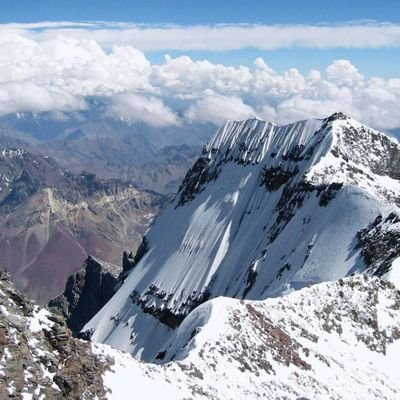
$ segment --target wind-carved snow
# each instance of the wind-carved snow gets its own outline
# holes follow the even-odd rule
[[[387,226],[372,225],[380,215],[388,226],[393,226],[400,194],[400,147],[398,142],[341,114],[336,114],[324,120],[314,119],[280,127],[261,120],[229,121],[204,148],[200,157],[186,176],[173,203],[156,221],[146,236],[147,252],[132,270],[123,285],[111,300],[83,329],[91,333],[93,341],[106,343],[146,360],[153,360],[168,339],[191,311],[208,299],[219,296],[253,299],[276,297],[320,282],[335,280],[358,272],[386,273],[396,255],[400,257],[400,247],[393,250],[388,259],[376,251],[380,235],[384,236],[388,247],[394,237]]]

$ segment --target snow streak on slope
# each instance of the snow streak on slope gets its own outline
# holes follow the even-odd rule
[[[224,298],[213,299],[194,310],[180,326],[158,358],[163,358],[163,365],[154,365],[142,363],[104,345],[94,344],[93,349],[97,354],[114,358],[115,364],[104,376],[104,384],[111,390],[108,399],[124,399],[133,386],[137,395],[149,399],[169,398],[174,399],[313,399],[397,399],[400,392],[397,363],[400,355],[400,293],[392,284],[376,278],[354,277],[336,282],[319,284],[278,299],[270,299],[263,301],[242,301]]]
[[[168,337],[190,311],[208,299],[217,296],[259,299],[277,296],[322,281],[335,280],[353,273],[376,269],[373,265],[379,257],[368,257],[368,245],[374,254],[373,240],[362,240],[361,230],[370,231],[379,214],[383,219],[397,213],[400,196],[399,173],[400,148],[397,141],[368,128],[341,114],[336,114],[324,120],[310,120],[279,127],[260,120],[230,121],[217,134],[185,177],[175,201],[153,225],[144,242],[147,252],[133,269],[122,287],[110,301],[86,326],[94,341],[104,342],[147,360],[154,358]]]

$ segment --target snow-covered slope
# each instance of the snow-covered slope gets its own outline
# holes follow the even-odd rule
[[[400,292],[390,283],[377,278],[359,276],[312,286],[280,298],[259,301],[245,301],[220,297],[209,301],[192,311],[170,339],[158,356],[157,364],[143,363],[126,354],[103,344],[92,344],[72,337],[61,316],[33,304],[13,287],[7,276],[0,269],[0,398],[47,399],[97,399],[124,400],[132,396],[149,400],[218,399],[330,399],[398,399],[400,391],[398,364],[400,353]]]
[[[310,120],[279,127],[258,119],[228,122],[204,149],[200,157],[186,176],[174,202],[154,224],[144,239],[140,251],[141,258],[127,277],[124,284],[106,305],[84,328],[94,341],[106,343],[146,360],[154,359],[187,314],[208,299],[219,296],[253,299],[275,297],[319,282],[335,280],[358,272],[387,273],[400,251],[395,245],[389,254],[379,254],[377,243],[380,234],[386,237],[388,248],[393,241],[392,231],[396,232],[400,194],[400,147],[398,142],[339,113],[323,120]]]
[[[117,400],[124,399],[134,389],[137,396],[149,399],[262,399],[398,399],[400,392],[398,361],[400,354],[400,293],[392,284],[379,279],[358,276],[328,283],[323,283],[280,298],[261,301],[244,301],[219,297],[201,305],[186,318],[159,356],[159,365],[142,363],[125,354],[101,344],[93,344],[93,349],[100,357],[109,356],[114,360],[113,368],[104,372],[104,385],[110,390],[107,398]]]

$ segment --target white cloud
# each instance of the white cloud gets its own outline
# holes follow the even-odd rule
[[[110,52],[106,53],[96,42],[89,40],[79,40],[65,37],[39,42],[13,34],[0,37],[0,82],[20,81],[29,80],[34,81],[41,85],[48,85],[66,87],[72,92],[77,92],[92,96],[98,90],[122,91],[127,88],[141,90],[151,90],[147,79],[151,69],[150,64],[142,52],[129,46],[114,46]],[[101,85],[104,89],[97,89]]]
[[[108,110],[108,112],[111,116],[125,120],[129,122],[142,122],[154,127],[161,127],[171,125],[177,125],[178,121],[174,112],[164,105],[162,101],[154,97],[143,96],[131,93],[123,93],[113,96],[112,103]]]
[[[94,40],[103,46],[110,47],[115,44],[130,45],[144,51],[177,50],[185,51],[194,50],[223,51],[236,50],[250,47],[262,50],[271,50],[294,47],[303,48],[367,48],[400,47],[400,24],[371,22],[365,23],[352,23],[333,25],[267,25],[259,24],[255,25],[243,24],[209,26],[205,25],[189,26],[165,25],[152,25],[98,22],[84,23],[63,22],[57,23],[45,22],[32,24],[8,24],[0,26],[2,30],[16,31],[22,33],[38,40],[47,40],[56,36],[64,36]]]
[[[256,112],[248,105],[244,103],[242,99],[238,97],[230,97],[219,95],[214,95],[212,96],[208,96],[195,102],[194,104],[189,107],[185,114],[188,119],[192,121],[203,122],[210,122],[220,124],[224,123],[228,119],[236,120],[252,118],[256,116]]]
[[[86,108],[85,100],[80,96],[75,96],[65,91],[61,91],[54,87],[44,87],[29,81],[25,82],[13,82],[0,84],[0,115],[18,112],[34,112],[57,111],[71,111],[82,110]]]
[[[236,67],[226,66],[219,64],[214,64],[206,60],[202,61],[193,61],[189,56],[182,56],[175,58],[170,58],[167,54],[165,63],[161,65],[154,65],[150,79],[151,84],[160,88],[164,91],[178,93],[187,98],[216,93],[226,95],[243,92],[250,89],[249,85],[252,79],[251,71],[246,67]]]
[[[252,67],[237,67],[215,64],[209,61],[196,61],[187,56],[173,57],[166,56],[164,64],[152,65],[143,52],[128,45],[114,45],[107,51],[96,41],[85,38],[80,39],[55,35],[59,27],[43,31],[53,31],[48,40],[16,32],[22,27],[0,28],[0,114],[29,111],[39,112],[44,111],[58,112],[80,110],[87,107],[87,97],[103,98],[109,106],[109,115],[130,120],[142,121],[154,126],[165,126],[181,122],[170,104],[179,104],[179,113],[190,120],[213,122],[219,124],[228,119],[238,119],[259,116],[279,124],[291,122],[297,119],[326,116],[336,111],[343,111],[365,123],[381,129],[400,127],[400,79],[367,78],[348,60],[336,60],[323,71],[312,70],[303,76],[295,67],[280,74],[274,71],[263,58],[257,58]]]
[[[363,81],[363,76],[359,72],[355,66],[353,66],[349,60],[337,60],[332,64],[328,66],[327,71],[327,76],[330,81],[335,83],[340,86],[359,86]]]

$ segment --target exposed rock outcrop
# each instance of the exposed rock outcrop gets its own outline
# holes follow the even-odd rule
[[[67,282],[64,293],[49,302],[49,306],[55,308],[61,312],[66,319],[68,326],[76,337],[84,325],[103,307],[112,296],[120,274],[121,268],[111,264],[101,261],[89,256],[84,263],[82,268],[76,273],[70,276]]]
[[[26,398],[39,399],[71,399],[75,400],[99,398],[106,399],[106,391],[103,384],[103,373],[111,367],[112,359],[94,355],[89,343],[73,338],[63,317],[31,303],[25,296],[15,290],[10,281],[7,273],[0,270],[0,399],[18,399]]]
[[[388,272],[391,267],[394,260],[400,256],[400,213],[394,211],[387,215],[379,214],[374,221],[367,227],[358,232],[357,237],[359,245],[362,249],[362,256],[365,262],[369,266],[369,271],[375,275],[381,276]]]

